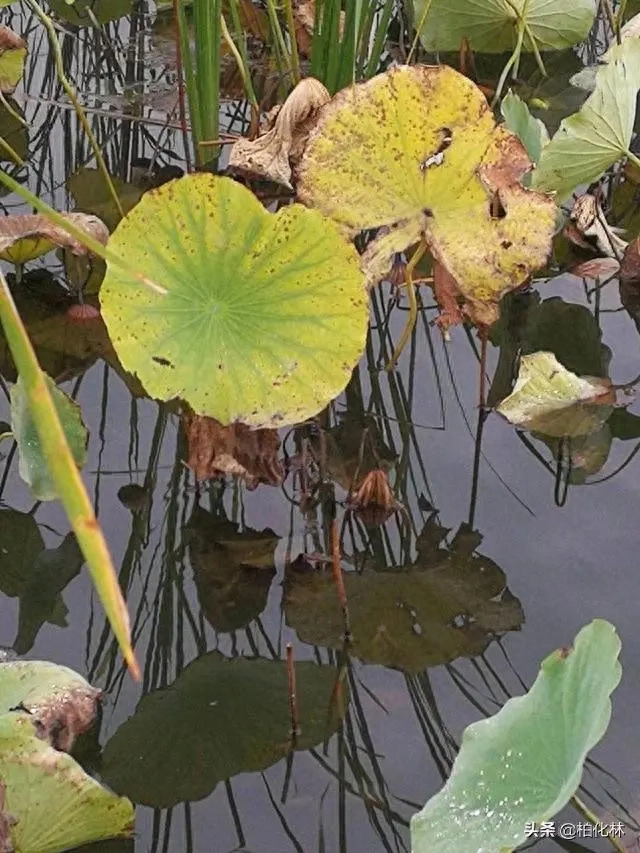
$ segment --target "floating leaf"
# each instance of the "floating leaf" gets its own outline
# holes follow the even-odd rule
[[[533,176],[533,186],[538,189],[556,192],[558,201],[562,202],[580,185],[594,181],[619,159],[629,155],[629,148],[633,131],[637,96],[640,86],[640,39],[630,39],[612,49],[610,59],[597,73],[596,88],[578,112],[563,121],[559,129],[543,150],[538,167]]]
[[[265,769],[287,755],[292,748],[286,665],[283,661],[241,658],[227,659],[217,652],[211,652],[195,660],[184,669],[174,684],[144,696],[134,715],[120,727],[104,748],[102,776],[116,791],[126,792],[136,802],[163,808],[184,801],[200,800],[208,795],[218,783],[243,772],[255,772]],[[296,664],[296,683],[301,732],[294,749],[309,749],[329,737],[339,722],[334,691],[338,672],[332,667],[303,662]]]
[[[465,0],[414,0],[415,18],[417,23],[422,22],[425,10],[428,9],[420,35],[423,46],[430,51],[457,50],[466,38],[472,50],[480,52],[499,53],[515,49],[521,32],[523,36],[522,49],[526,51],[558,50],[577,44],[588,35],[596,14],[596,0],[482,0],[476,3]]]
[[[344,388],[363,350],[368,322],[368,303],[355,249],[343,240],[336,225],[317,212],[298,205],[287,206],[274,215],[266,211],[250,192],[232,180],[203,173],[178,179],[146,194],[116,229],[109,243],[110,250],[125,256],[135,253],[137,267],[167,290],[165,295],[153,292],[109,266],[101,292],[103,312],[114,346],[125,368],[136,373],[150,395],[161,399],[184,398],[196,413],[208,415],[226,424],[238,421],[260,428],[299,422],[317,413]]]
[[[241,531],[237,525],[225,519],[215,518],[203,509],[197,507],[185,530],[189,557],[193,572],[199,602],[208,622],[217,632],[231,632],[244,627],[261,614],[266,607],[268,595],[275,573],[275,550],[280,538],[271,530],[258,531],[247,528]]]
[[[511,394],[498,405],[497,410],[514,425],[555,437],[588,435],[599,430],[610,415],[617,398],[609,380],[596,377],[579,377],[569,371],[549,352],[539,352],[521,357],[518,379]]]
[[[38,724],[39,735],[47,738],[57,748],[70,749],[76,736],[87,730],[95,720],[100,692],[77,673],[69,668],[45,661],[17,660],[3,663],[0,667],[0,717],[18,708],[28,713],[33,722]]]
[[[87,255],[87,249],[66,231],[40,214],[0,217],[0,258],[14,264],[22,264],[34,259],[58,247],[69,249],[73,254]],[[81,213],[65,213],[64,217],[80,228],[88,232],[90,236],[104,244],[108,241],[109,233],[105,225],[96,217]]]
[[[450,550],[438,546],[442,528],[437,528],[437,543],[429,542],[432,527],[428,525],[418,544],[419,556],[415,565],[403,570],[352,572],[343,573],[353,637],[351,650],[362,661],[391,667],[414,673],[427,667],[447,663],[459,657],[481,655],[496,634],[519,628],[524,618],[520,603],[508,590],[504,573],[492,560],[464,546],[464,536],[458,535]],[[287,622],[304,642],[341,650],[344,639],[344,623],[331,573],[315,571],[304,573],[288,571],[285,586],[285,614]]]
[[[548,258],[557,210],[550,199],[521,187],[520,180],[532,166],[519,139],[503,127],[498,127],[484,95],[470,80],[448,67],[402,66],[341,92],[320,112],[319,122],[311,134],[301,166],[298,191],[304,203],[316,206],[354,234],[362,230],[382,227],[384,232],[369,245],[364,259],[371,284],[387,275],[396,254],[424,239],[437,259],[456,280],[471,312],[496,315],[500,296],[519,285]]]
[[[44,542],[37,522],[33,515],[13,509],[1,509],[0,514],[0,541],[3,545],[0,549],[0,589],[7,597],[15,597],[21,595],[25,587],[25,576],[45,547]]]
[[[198,481],[205,480],[225,475],[238,476],[246,483],[248,489],[254,489],[261,483],[280,485],[284,477],[284,469],[278,457],[280,442],[277,431],[271,429],[253,430],[243,424],[237,423],[225,427],[213,418],[191,415],[184,418],[189,454],[187,464],[193,470]]]
[[[25,714],[6,714],[0,717],[0,777],[5,788],[4,809],[9,818],[8,832],[11,849],[18,853],[61,853],[80,844],[120,835],[130,835],[133,828],[134,813],[129,801],[111,794],[87,774],[70,756],[56,750],[38,736],[34,722]],[[1,669],[11,664],[2,664]]]
[[[411,820],[411,846],[413,853],[476,853],[481,850],[490,853],[514,849],[527,840],[526,823],[539,824],[553,817],[569,800],[579,786],[585,758],[606,731],[611,713],[610,695],[619,683],[621,670],[618,660],[620,641],[612,625],[598,618],[579,632],[573,647],[556,650],[543,661],[538,677],[526,695],[510,699],[496,715],[472,724],[466,730],[447,785]]]
[[[23,74],[27,48],[26,42],[9,28],[5,26],[0,26],[0,92],[7,94],[12,93]]]
[[[53,481],[30,410],[27,393],[20,377],[11,390],[11,404],[12,428],[19,452],[19,471],[22,478],[30,487],[37,500],[52,500],[58,497],[58,491]],[[57,387],[51,378],[45,377],[74,460],[79,469],[85,464],[88,432],[82,420],[80,407]]]
[[[502,100],[500,106],[507,128],[518,135],[526,150],[533,164],[538,163],[542,149],[549,140],[549,135],[543,122],[531,114],[527,105],[518,95],[509,90],[507,94]]]

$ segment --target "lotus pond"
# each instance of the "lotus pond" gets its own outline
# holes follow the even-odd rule
[[[640,702],[638,487],[640,332],[640,17],[634,0],[430,0],[315,0],[177,0],[167,6],[138,0],[0,1],[0,437],[0,853],[232,853],[497,853],[525,845],[540,851],[634,850],[640,838],[640,754],[634,710]]]

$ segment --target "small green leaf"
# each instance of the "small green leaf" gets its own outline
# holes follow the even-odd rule
[[[473,724],[465,730],[461,747],[446,785],[411,821],[412,853],[498,853],[516,848],[526,840],[525,827],[528,822],[540,823],[553,817],[569,800],[579,786],[585,757],[606,731],[611,713],[610,695],[620,681],[621,669],[618,659],[620,642],[614,626],[598,618],[579,632],[573,648],[557,650],[545,659],[535,682],[526,695],[509,700],[496,715]]]
[[[416,26],[420,23],[428,4],[428,12],[420,36],[423,46],[430,51],[458,50],[464,39],[468,40],[473,51],[495,53],[515,49],[520,28],[524,27],[523,51],[531,51],[535,47],[540,51],[562,49],[577,44],[587,36],[596,15],[596,0],[507,0],[481,0],[477,3],[466,0],[414,0]]]
[[[11,391],[11,408],[12,426],[19,453],[19,471],[22,478],[31,488],[35,497],[40,500],[52,500],[58,498],[58,492],[51,477],[34,422],[32,418],[24,385],[19,376]],[[57,387],[50,377],[45,375],[46,380],[76,465],[81,469],[85,462],[88,432],[82,420],[80,407]]]
[[[537,189],[555,192],[558,203],[566,200],[579,185],[590,183],[598,178],[619,159],[628,155],[634,124],[637,95],[640,88],[640,39],[629,39],[610,51],[610,59],[597,73],[595,89],[579,111],[563,121],[559,129],[543,150],[531,184]]]
[[[0,26],[0,92],[7,94],[13,92],[23,73],[27,49],[26,42],[9,28],[5,26]]]
[[[579,377],[568,370],[549,352],[537,352],[522,357],[517,381],[511,394],[497,406],[497,411],[513,424],[548,436],[561,437],[584,436],[599,431],[613,410],[616,399],[609,380],[597,377]]]
[[[282,426],[312,417],[343,390],[364,349],[369,313],[368,297],[355,248],[344,239],[336,225],[318,212],[294,203],[272,215],[246,188],[229,179],[201,173],[174,180],[146,194],[118,226],[108,243],[110,251],[135,259],[136,268],[167,291],[157,294],[109,264],[100,295],[104,317],[122,365],[137,375],[149,394],[162,400],[184,398],[197,413],[212,416],[225,425],[238,421],[255,427]]]
[[[510,90],[501,102],[501,112],[505,120],[505,124],[512,132],[516,133],[525,147],[529,156],[533,163],[538,163],[542,149],[549,140],[549,135],[544,124],[540,119],[534,118],[530,112],[526,103]]]
[[[121,835],[130,835],[133,828],[134,813],[130,802],[109,792],[93,779],[67,754],[58,751],[37,736],[35,724],[27,714],[8,713],[0,716],[0,777],[4,791],[4,807],[0,816],[7,825],[10,848],[17,853],[61,853],[81,844]],[[1,664],[0,671],[10,664]]]

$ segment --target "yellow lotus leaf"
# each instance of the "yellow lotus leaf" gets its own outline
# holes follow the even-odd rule
[[[484,95],[474,83],[448,66],[401,66],[343,91],[320,111],[318,123],[311,134],[298,174],[298,192],[301,200],[332,217],[352,235],[366,229],[382,228],[362,259],[370,285],[387,275],[394,255],[424,239],[434,256],[457,282],[470,314],[495,320],[500,297],[523,282],[547,260],[555,226],[556,206],[548,195],[525,189],[519,180],[533,167],[519,138],[502,126],[498,126]]]

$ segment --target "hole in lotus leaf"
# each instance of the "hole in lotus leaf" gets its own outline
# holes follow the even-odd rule
[[[502,219],[506,217],[507,213],[498,192],[494,192],[490,199],[489,206],[489,212],[492,219]],[[502,242],[503,247],[506,241],[510,247],[512,245],[511,241],[507,240]]]

